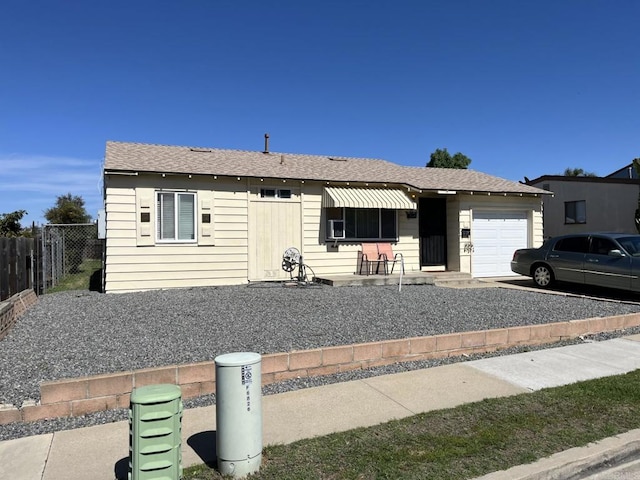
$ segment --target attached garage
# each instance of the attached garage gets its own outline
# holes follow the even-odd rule
[[[510,268],[510,263],[514,250],[528,247],[528,216],[526,211],[474,211],[472,227],[473,250],[472,259],[472,276],[477,277],[488,277],[509,276],[514,274]]]

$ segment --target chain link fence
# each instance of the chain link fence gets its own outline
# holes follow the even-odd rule
[[[41,239],[42,250],[41,261],[41,278],[40,293],[46,293],[47,289],[52,289],[71,276],[79,274],[84,270],[100,268],[103,257],[104,245],[104,240],[98,239],[97,224],[72,224],[66,225],[52,224],[42,226]]]

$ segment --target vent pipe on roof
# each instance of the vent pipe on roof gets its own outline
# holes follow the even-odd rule
[[[264,134],[265,144],[263,153],[268,154],[269,152],[269,134],[267,133]]]

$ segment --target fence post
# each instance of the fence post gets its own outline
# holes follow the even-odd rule
[[[16,271],[16,293],[22,291],[26,289],[26,280],[28,273],[26,266],[26,238],[16,238],[16,259],[15,263]]]
[[[35,271],[34,252],[34,245],[37,240],[36,238],[36,240],[32,240],[29,251],[30,253],[29,257],[30,259],[30,273],[29,278],[30,288],[34,290],[37,295],[38,289],[37,291],[37,286],[34,280],[35,278],[35,274],[34,276]]]
[[[8,244],[9,238],[0,238],[0,301],[10,297],[9,293],[10,289],[9,284],[9,265]]]
[[[16,291],[18,284],[17,265],[18,261],[17,256],[17,243],[16,239],[8,239],[8,268],[9,272],[8,281],[8,288],[10,296],[17,292]]]
[[[34,240],[34,253],[33,257],[34,267],[33,273],[34,281],[34,288],[35,292],[39,295],[43,293],[43,255],[42,240],[43,236],[41,230],[38,236]]]
[[[46,226],[42,226],[41,243],[41,254],[42,264],[41,275],[42,281],[41,286],[42,290],[42,294],[46,293],[47,283],[47,277],[46,279],[47,271],[47,251],[45,247],[46,245],[46,237],[47,235],[46,230]]]

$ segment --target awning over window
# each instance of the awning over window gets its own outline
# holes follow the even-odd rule
[[[346,187],[324,187],[323,202],[322,204],[324,208],[342,207],[351,208],[371,208],[394,209],[412,210],[416,209],[416,203],[409,198],[402,190],[396,189],[353,188]]]

